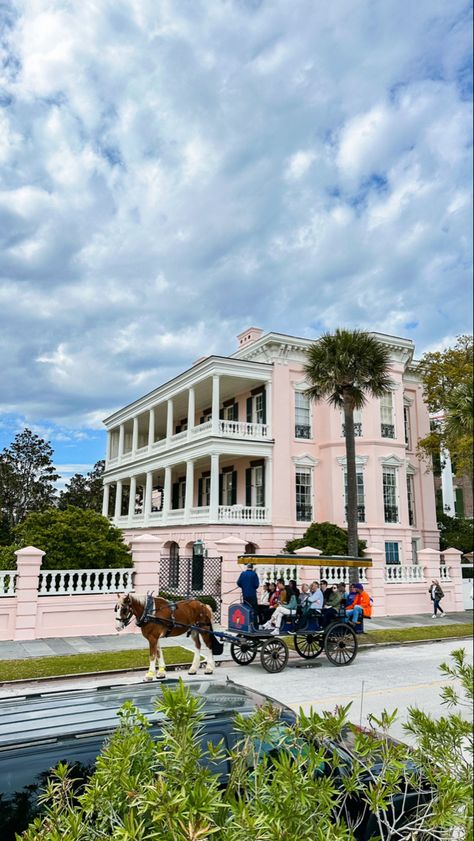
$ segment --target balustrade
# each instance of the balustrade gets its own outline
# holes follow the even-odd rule
[[[17,575],[16,571],[7,571],[9,570],[0,572],[0,597],[5,596],[15,596],[15,588]]]
[[[231,506],[219,506],[218,513],[218,517],[219,521],[229,521],[233,522],[250,521],[266,522],[268,518],[268,509],[264,507],[252,506],[233,505]]]
[[[385,566],[385,581],[388,583],[414,583],[423,582],[424,580],[423,568],[419,565],[402,565],[394,564]]]
[[[223,435],[235,437],[268,438],[268,425],[266,424],[244,422],[242,421],[220,420],[219,423],[219,433]]]
[[[44,571],[40,573],[38,591],[40,596],[49,595],[78,595],[104,593],[114,593],[127,591],[132,589],[133,583],[134,570],[130,568],[115,569],[65,570],[56,570]]]
[[[257,566],[257,572],[262,583],[268,583],[272,582],[274,583],[279,579],[283,579],[286,583],[292,579],[296,580],[297,572],[297,566],[285,566],[275,565],[262,568],[265,571],[261,571]]]
[[[451,580],[448,567],[446,565],[442,565],[439,569],[439,576],[440,580],[446,581],[450,581]]]
[[[381,437],[384,438],[395,438],[395,428],[393,424],[382,423],[381,426]]]
[[[319,575],[314,577],[320,580],[326,580],[330,586],[340,583],[348,584],[350,581],[350,569],[347,567],[320,567],[318,574]],[[359,568],[359,581],[364,584],[367,582],[366,568]]]

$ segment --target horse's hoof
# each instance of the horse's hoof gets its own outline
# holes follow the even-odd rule
[[[145,675],[143,679],[143,682],[153,682],[155,679],[155,675],[149,676],[151,675]]]
[[[188,670],[188,675],[196,675],[197,673],[197,671],[195,670]]]
[[[213,673],[213,669],[206,668],[204,671],[204,674],[208,675],[212,675]]]
[[[165,672],[158,672],[157,676],[156,674],[156,679],[158,680],[162,680],[166,679],[167,676]]]

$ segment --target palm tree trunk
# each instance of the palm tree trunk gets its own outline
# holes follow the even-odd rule
[[[348,396],[344,396],[344,420],[347,472],[347,513],[348,535],[348,554],[353,557],[358,557],[358,522],[357,499],[356,459],[355,446],[354,424],[353,413],[354,410],[352,401]],[[357,583],[359,580],[359,573],[357,568],[350,568],[349,579],[351,583]]]

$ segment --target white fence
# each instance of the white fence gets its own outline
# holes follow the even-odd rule
[[[130,568],[124,569],[105,569],[49,571],[40,572],[38,589],[39,595],[79,595],[124,592],[132,589],[133,583],[134,570]]]
[[[424,581],[423,566],[415,565],[402,565],[394,564],[385,566],[385,581],[388,583],[412,583]]]
[[[9,570],[0,572],[0,596],[14,596],[15,592],[15,587],[17,574],[16,571],[7,571]]]
[[[244,506],[237,504],[236,505],[224,506],[219,506],[218,513],[218,517],[219,521],[230,522],[266,522],[268,519],[268,508],[257,506]]]

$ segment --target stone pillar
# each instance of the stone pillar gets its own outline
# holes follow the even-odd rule
[[[103,490],[102,516],[109,517],[109,510],[110,488],[110,483],[104,483]]]
[[[210,493],[210,502],[209,523],[216,523],[218,520],[219,492],[219,453],[211,453],[211,470]]]
[[[192,435],[192,431],[195,425],[195,393],[194,388],[190,387],[188,391],[188,411],[187,415],[188,435],[188,439],[190,439]]]
[[[222,556],[221,597],[222,601],[221,610],[221,625],[227,626],[227,614],[229,605],[235,602],[241,601],[241,591],[236,584],[237,579],[245,567],[237,563],[238,556],[244,554],[246,544],[244,540],[234,535],[230,535],[215,542],[216,551],[218,555]]]
[[[424,577],[427,581],[427,590],[432,583],[432,579],[440,579],[440,552],[430,548],[426,548],[418,552],[418,562],[423,568]]]
[[[132,436],[132,454],[135,455],[138,448],[138,418],[136,415],[133,419]]]
[[[171,494],[171,466],[166,466],[165,469],[164,485],[163,494],[163,505],[162,509],[163,513],[163,524],[166,524],[169,510],[170,510]]]
[[[120,461],[123,457],[124,450],[125,430],[123,422],[119,427],[119,433],[118,456],[118,460]]]
[[[167,419],[166,436],[168,440],[172,437],[173,433],[173,400],[168,398],[167,405]]]
[[[115,520],[121,516],[122,492],[122,481],[118,480],[116,483],[116,490],[115,507],[114,514]]]
[[[143,534],[132,539],[131,547],[134,570],[134,591],[138,594],[145,594],[149,591],[154,591],[154,595],[158,595],[159,587],[159,580],[160,560],[162,544],[161,539],[150,534]]]
[[[186,462],[186,475],[185,498],[185,524],[189,523],[191,511],[194,499],[194,463],[191,459]]]
[[[148,447],[150,448],[153,446],[155,433],[155,412],[153,407],[149,412],[149,417],[148,440]]]
[[[128,516],[131,521],[135,513],[136,491],[136,476],[132,476],[130,479],[130,490],[129,497]]]
[[[38,583],[42,560],[45,552],[31,546],[15,551],[17,562],[16,597],[16,611],[14,635],[14,640],[30,640],[36,638],[36,633],[38,598]]]
[[[373,616],[387,616],[386,592],[385,571],[385,560],[384,553],[381,549],[374,547],[369,547],[364,550],[364,555],[368,558],[372,560],[373,566],[366,570],[367,580],[367,590],[369,594],[373,599]]]
[[[297,579],[299,587],[304,583],[310,585],[315,580],[320,580],[320,570],[319,570],[313,566],[305,566],[298,565],[297,556],[295,561],[297,568]],[[294,552],[295,556],[301,555],[303,556],[308,555],[312,555],[316,558],[322,554],[321,550],[308,546],[306,547],[302,547]]]
[[[441,586],[446,595],[445,603],[442,602],[443,610],[464,611],[464,602],[462,572],[461,557],[461,553],[458,549],[450,548],[442,552],[451,582],[444,582],[440,580]]]
[[[213,375],[212,380],[212,435],[218,435],[219,429],[219,420],[220,398],[220,379],[219,375]]]
[[[143,506],[143,510],[145,521],[151,512],[151,504],[153,484],[153,472],[149,470],[146,474],[146,481],[144,499]]]

